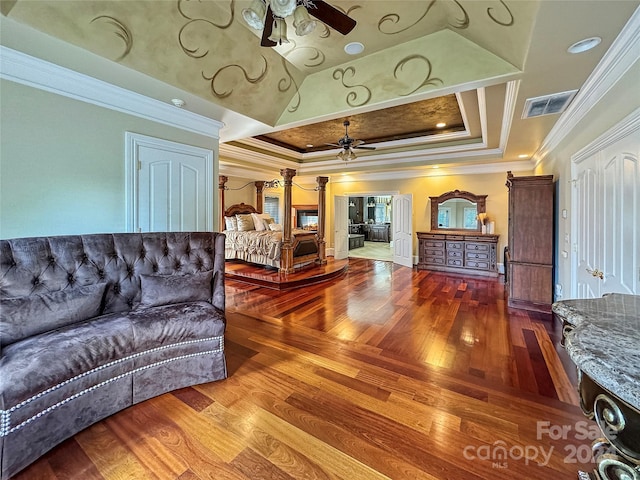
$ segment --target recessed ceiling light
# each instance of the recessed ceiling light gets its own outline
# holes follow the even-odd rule
[[[517,158],[527,158],[530,156],[526,154],[521,154],[517,156],[519,157]]]
[[[601,38],[596,36],[578,41],[570,46],[567,51],[572,54],[581,53],[589,50],[595,47],[601,43]]]
[[[358,42],[352,42],[346,45],[345,44],[344,50],[347,54],[352,55],[356,55],[362,53],[364,50],[364,46],[362,43]]]
[[[433,165],[432,168],[434,169],[436,169],[441,168],[437,165]]]
[[[442,128],[446,126],[446,123],[442,122],[440,122],[436,124],[437,129],[438,128]]]
[[[311,148],[315,145],[311,144],[307,144],[306,146],[307,148]]]
[[[184,100],[176,98],[175,98],[171,100],[171,101],[175,107],[181,108],[184,107],[186,103],[185,102]]]

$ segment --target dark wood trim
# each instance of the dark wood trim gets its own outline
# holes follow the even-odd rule
[[[464,199],[477,204],[477,213],[486,213],[486,199],[487,195],[476,195],[467,191],[454,190],[445,193],[439,196],[433,196],[429,197],[431,204],[431,231],[440,230],[460,230],[458,229],[450,229],[438,227],[438,205],[450,199],[459,198]],[[482,227],[482,224],[478,219],[476,231],[481,231]],[[470,229],[464,231],[472,232],[475,230]]]

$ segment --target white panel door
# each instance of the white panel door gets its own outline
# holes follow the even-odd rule
[[[213,209],[213,151],[135,134],[127,133],[127,180],[128,226],[129,231],[212,231],[214,226]]]
[[[621,141],[603,151],[603,193],[604,207],[603,250],[602,269],[604,276],[601,286],[601,294],[613,292],[631,294],[640,293],[640,171],[638,154],[640,150],[640,129],[636,134]]]
[[[623,137],[611,142],[599,141],[604,147],[582,157],[575,164],[574,206],[575,218],[573,235],[576,239],[574,255],[575,261],[575,289],[572,295],[577,298],[596,298],[608,293],[640,294],[640,130],[636,130]]]
[[[348,258],[349,253],[348,250],[349,246],[348,235],[348,197],[338,196],[334,196],[334,257],[336,260]]]
[[[393,196],[393,216],[392,220],[393,236],[393,262],[411,268],[413,267],[413,240],[412,217],[412,195],[397,195]]]
[[[577,291],[575,295],[579,298],[594,298],[599,297],[599,278],[593,276],[591,272],[595,272],[598,261],[598,253],[601,249],[599,236],[601,220],[599,210],[600,200],[600,193],[597,187],[597,180],[596,165],[600,154],[596,154],[580,163],[580,170],[574,183],[578,206],[575,210],[576,220],[576,242],[575,247],[577,255],[577,266],[576,277]]]

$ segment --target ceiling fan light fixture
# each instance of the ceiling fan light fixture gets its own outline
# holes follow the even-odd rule
[[[294,18],[294,22],[293,24],[296,30],[296,35],[301,36],[307,35],[312,32],[313,32],[316,27],[317,22],[310,17],[308,11],[304,5],[298,5],[293,14]]]
[[[337,154],[337,158],[346,162],[353,160],[357,158],[354,152],[350,149],[343,149]]]
[[[272,32],[268,39],[280,45],[283,43],[289,43],[287,36],[287,25],[285,20],[281,18],[275,18],[274,20]]]
[[[242,10],[242,16],[246,23],[251,27],[257,30],[261,30],[264,29],[264,21],[266,10],[266,6],[264,0],[253,0],[253,1],[250,7]]]
[[[293,14],[297,4],[297,0],[269,0],[270,4],[272,10],[274,15],[283,18]]]

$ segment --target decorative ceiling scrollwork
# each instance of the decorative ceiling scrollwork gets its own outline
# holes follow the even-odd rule
[[[282,93],[287,92],[293,85],[295,88],[294,103],[288,107],[288,111],[292,113],[298,110],[301,102],[301,97],[299,92],[299,88],[295,80],[291,74],[287,66],[287,63],[283,57],[282,64],[287,76],[279,80],[278,85],[278,90]]]
[[[503,26],[511,26],[515,23],[514,17],[511,11],[504,1],[500,0],[500,2],[504,7],[509,15],[510,18],[511,19],[505,22],[498,20],[496,17],[495,18],[491,12],[494,9],[491,7],[487,8],[487,13],[490,18],[496,23]]]
[[[315,47],[311,46],[297,46],[293,39],[290,44],[292,48],[282,55],[287,58],[293,54],[294,55],[298,53],[306,50],[310,51],[310,56],[308,57],[308,61],[303,64],[308,67],[317,67],[321,65],[325,62],[326,58],[325,54],[319,49]]]
[[[363,100],[356,103],[359,96],[357,91],[353,90],[348,93],[346,97],[346,103],[352,107],[357,107],[365,105],[370,101],[372,94],[370,89],[364,85],[360,84],[356,84],[350,85],[345,82],[345,75],[350,75],[351,77],[355,77],[356,71],[354,67],[350,66],[345,69],[339,68],[335,69],[333,73],[333,78],[336,80],[340,80],[342,84],[345,88],[354,89],[360,88],[365,90],[366,94],[366,98]]]
[[[378,30],[382,33],[388,35],[393,35],[404,32],[408,30],[419,23],[423,18],[425,18],[431,9],[435,4],[437,0],[431,0],[427,6],[424,12],[411,24],[405,27],[398,30],[392,31],[385,31],[384,26],[390,23],[396,25],[401,22],[401,18],[399,14],[395,13],[388,14],[382,17],[378,22]]]
[[[199,24],[203,23],[222,30],[229,28],[233,22],[235,15],[235,0],[231,0],[229,7],[229,20],[225,23],[217,23],[206,18],[196,18],[188,15],[185,11],[184,6],[190,3],[190,0],[178,0],[177,9],[181,16],[188,20],[180,29],[178,35],[178,42],[183,52],[189,56],[195,58],[204,58],[209,52],[208,47],[204,52],[200,52],[201,47],[190,48],[186,46],[186,39],[183,37],[189,32],[190,28],[196,27]]]
[[[407,57],[398,62],[398,63],[394,69],[393,74],[394,78],[398,79],[398,72],[402,70],[407,63],[417,60],[424,62],[427,68],[426,74],[419,85],[413,90],[401,96],[406,96],[414,93],[424,86],[435,86],[438,84],[444,84],[441,78],[431,78],[432,70],[432,65],[429,59],[421,55],[416,54]],[[411,78],[417,78],[413,74]]]
[[[124,42],[124,50],[122,54],[113,61],[118,62],[127,56],[130,52],[133,46],[133,36],[129,28],[121,21],[111,16],[105,15],[101,15],[92,19],[90,23],[99,22],[105,23],[115,28],[113,33]]]
[[[220,99],[228,97],[233,93],[233,89],[220,92],[216,89],[216,82],[224,72],[230,69],[239,69],[243,74],[244,78],[248,83],[253,84],[259,83],[266,75],[268,70],[268,63],[265,57],[261,56],[264,62],[262,70],[257,76],[251,76],[243,66],[236,64],[228,65],[217,70],[212,76],[208,77],[202,71],[202,75],[204,79],[210,82],[210,88],[213,95]]]

